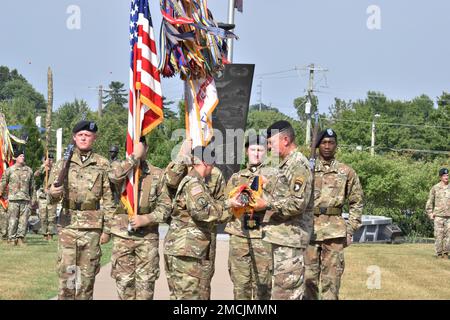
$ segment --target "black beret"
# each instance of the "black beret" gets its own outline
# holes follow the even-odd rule
[[[119,152],[119,148],[117,146],[113,145],[112,147],[111,145],[109,152]]]
[[[53,159],[54,159],[54,155],[50,153],[48,154],[48,158]]]
[[[208,164],[214,164],[216,160],[216,157],[214,149],[211,145],[207,145],[209,146],[196,146],[192,151],[192,155],[193,157],[198,159],[198,160],[206,162]]]
[[[16,158],[25,153],[23,149],[15,149],[14,152],[14,158]]]
[[[334,137],[337,144],[337,135],[335,131],[330,128],[329,128],[320,132],[318,136],[317,137],[316,148],[319,147],[319,146],[321,142],[324,138],[330,138]]]
[[[441,168],[439,171],[439,176],[441,176],[445,174],[448,174],[449,172],[447,168]]]
[[[258,145],[266,147],[267,143],[266,139],[264,136],[260,135],[251,135],[247,137],[245,144],[245,148],[247,148],[251,145]]]
[[[84,130],[95,133],[97,132],[98,128],[95,122],[91,121],[82,120],[75,125],[72,132],[74,133],[74,134]]]
[[[288,129],[292,129],[292,127],[290,123],[288,121],[284,120],[280,120],[272,124],[267,130],[267,138],[269,138],[273,135],[275,135],[284,131]]]

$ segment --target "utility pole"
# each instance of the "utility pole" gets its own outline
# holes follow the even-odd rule
[[[228,15],[228,24],[234,24],[235,16],[235,0],[229,0]],[[230,63],[234,62],[233,61],[233,38],[230,38],[227,40],[228,50],[227,58]]]
[[[375,119],[381,116],[379,114],[375,114],[372,122],[371,135],[371,156],[374,156],[375,154],[375,135],[376,131],[375,124]]]
[[[312,62],[311,64],[307,66],[302,68],[297,68],[296,66],[296,70],[305,70],[309,71],[309,81],[307,93],[307,98],[308,100],[305,104],[305,113],[307,117],[305,145],[309,146],[311,143],[311,110],[313,102],[312,99],[314,91],[314,73],[317,72],[325,72],[329,70],[318,66],[315,66]]]
[[[258,83],[257,87],[259,91],[257,92],[259,97],[259,111],[263,110],[262,109],[262,78],[259,78],[259,85]]]
[[[102,116],[103,97],[103,87],[104,86],[100,85],[97,87],[88,87],[88,89],[97,90],[98,90],[98,115],[100,119]]]

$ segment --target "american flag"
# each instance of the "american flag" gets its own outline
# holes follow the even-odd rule
[[[149,0],[131,0],[130,23],[130,44],[131,50],[130,73],[129,109],[128,122],[128,128],[126,144],[126,155],[129,156],[133,153],[135,142],[138,142],[140,137],[147,134],[163,121],[162,98],[162,93],[160,79],[160,74],[157,68],[158,62],[154,33],[149,7]],[[122,201],[127,208],[130,217],[135,214],[135,199],[134,188],[136,177],[135,172],[131,172],[128,176],[126,182],[125,189],[122,194]],[[140,106],[140,114],[137,113]]]

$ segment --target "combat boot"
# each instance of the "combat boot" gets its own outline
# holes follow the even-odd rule
[[[23,238],[19,238],[19,239],[15,241],[17,241],[17,245],[21,246],[25,246],[26,244]]]
[[[443,255],[442,253],[442,259],[448,259],[449,258],[449,254],[448,253],[444,253]]]

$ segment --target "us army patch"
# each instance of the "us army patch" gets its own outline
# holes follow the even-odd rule
[[[294,192],[298,192],[300,191],[304,181],[303,180],[302,178],[297,178],[295,181],[293,189]]]
[[[207,202],[205,198],[203,197],[199,197],[196,202],[199,209],[200,208],[202,209],[207,206]]]

